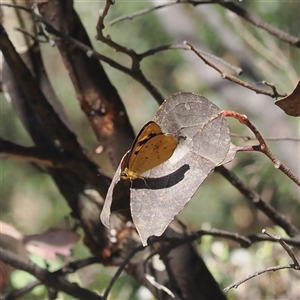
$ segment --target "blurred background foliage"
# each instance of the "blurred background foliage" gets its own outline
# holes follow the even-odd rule
[[[162,2],[117,0],[111,8],[105,24],[105,31],[115,42],[141,53],[152,48],[167,44],[177,44],[187,40],[199,48],[222,58],[235,65],[245,67],[241,79],[258,86],[262,80],[274,83],[280,93],[290,93],[299,77],[299,51],[265,32],[252,26],[221,6],[215,5],[203,5],[195,6],[184,4],[172,6],[109,26],[109,20],[157,5]],[[222,108],[247,114],[265,137],[299,137],[298,119],[287,116],[273,105],[274,100],[254,93],[224,80],[191,53],[184,50],[167,50],[146,58],[142,62],[142,68],[146,75],[165,97],[177,91],[187,91],[201,94]],[[70,210],[49,176],[33,165],[1,159],[1,220],[14,224],[22,233],[31,234],[42,232],[50,227],[69,227],[66,218]],[[273,227],[272,223],[218,174],[211,174],[178,217],[191,230],[214,227],[244,234],[259,233],[261,229]],[[277,244],[260,243],[248,249],[241,249],[234,243],[209,237],[203,237],[199,249],[211,271],[223,287],[256,271],[273,265],[289,263],[287,255]],[[300,228],[299,191],[293,183],[276,169],[269,160],[258,153],[240,153],[228,166],[244,181]],[[46,44],[41,44],[44,62],[51,81],[77,134],[91,153],[99,146],[84,115],[81,111],[69,78],[56,48]],[[125,74],[103,64],[110,79],[123,99],[132,124],[136,132],[151,119],[159,106],[143,87]],[[282,271],[269,274],[265,274],[246,283],[228,294],[229,299],[296,299],[300,291],[293,271]],[[250,1],[240,4],[247,10],[273,25],[299,37],[300,19],[300,2],[267,1]],[[98,12],[104,5],[103,1],[75,1],[74,6],[87,31],[96,50],[129,67],[130,60],[125,55],[116,52],[95,40]],[[33,144],[15,114],[8,100],[1,94],[1,137],[25,146]],[[105,288],[115,271],[98,265],[89,267],[89,272],[82,270],[72,275],[74,280],[100,292]],[[299,142],[285,140],[268,142],[272,151],[299,175]],[[113,289],[110,299],[151,299],[151,295],[126,275],[122,275]],[[9,283],[16,289],[31,280],[30,275],[15,270]],[[249,131],[235,121],[229,120],[231,132],[249,136]],[[89,253],[82,242],[74,248],[74,259],[88,257]],[[29,296],[33,299],[45,299],[45,290],[38,286]],[[239,138],[232,138],[235,144],[255,144],[255,141],[246,142]],[[58,258],[54,265],[54,269],[64,264],[65,258]],[[271,232],[287,236],[280,228],[276,227]],[[72,299],[61,293],[59,299]]]

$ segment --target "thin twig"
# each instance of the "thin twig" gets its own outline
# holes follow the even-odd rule
[[[184,44],[177,44],[175,45],[164,45],[153,48],[142,53],[138,55],[140,59],[141,60],[146,57],[150,56],[162,51],[177,49],[184,50],[191,50],[190,47]],[[210,58],[219,62],[230,69],[234,71],[238,75],[240,75],[243,71],[242,69],[229,63],[218,57],[210,53],[197,49],[198,52]]]
[[[173,6],[171,5],[177,4],[181,2],[180,0],[176,0],[175,2],[168,3],[145,9],[135,12],[131,14],[119,17],[109,22],[110,27],[111,26],[119,22],[126,20],[132,20],[137,17],[140,16],[144,15],[158,9],[163,8],[169,6]]]
[[[253,274],[252,274],[241,280],[230,285],[223,290],[225,293],[229,291],[230,289],[234,288],[238,288],[238,286],[247,281],[255,277],[264,273],[271,272],[272,270],[272,272],[283,269],[293,269],[295,268],[291,265],[286,265],[282,266],[278,266],[267,268],[263,270],[258,271]]]
[[[264,242],[268,241],[271,242],[275,242],[274,239],[261,234],[256,234],[245,236],[235,233],[218,229],[214,229],[204,230],[203,229],[198,231],[187,234],[183,237],[179,238],[157,237],[153,237],[149,239],[148,244],[151,245],[158,242],[168,242],[174,248],[184,244],[190,243],[206,235],[208,236],[212,236],[231,240],[239,243],[241,247],[246,248],[250,247],[253,243],[260,242]],[[300,240],[294,239],[283,238],[284,241],[289,244],[300,248]]]
[[[140,60],[149,56],[154,55],[157,53],[168,50],[176,49],[185,50],[190,50],[190,48],[182,43],[180,44],[174,44],[176,45],[171,44],[167,45],[163,45],[153,48],[150,49],[142,53],[138,54]]]
[[[300,48],[300,39],[291,35],[280,29],[273,26],[262,20],[258,17],[248,12],[239,6],[238,6],[232,1],[199,1],[195,0],[187,1],[182,1],[178,0],[171,3],[164,4],[141,10],[132,14],[116,18],[108,24],[113,25],[121,21],[126,20],[131,20],[135,18],[159,9],[176,4],[190,4],[194,5],[209,4],[219,4],[243,18],[255,26],[261,28],[265,30],[272,35],[293,46]]]
[[[89,257],[85,259],[78,260],[70,262],[66,265],[60,269],[54,272],[54,274],[63,275],[70,274],[75,272],[80,269],[93,264],[99,263],[103,262],[101,258],[97,256],[92,256],[94,257]]]
[[[37,14],[35,14],[32,10],[22,6],[18,6],[6,4],[0,4],[1,6],[15,7],[26,11],[34,15],[37,21],[45,25],[47,31],[52,34],[69,42],[75,47],[80,50],[86,53],[88,57],[94,58],[106,63],[112,67],[128,75],[134,79],[142,85],[152,96],[160,105],[164,101],[164,97],[152,83],[148,80],[140,69],[135,69],[135,65],[138,60],[138,54],[133,54],[130,56],[135,58],[135,62],[132,68],[128,68],[109,58],[101,54],[90,47],[66,34],[56,29],[41,16]],[[113,46],[119,46],[118,51],[123,50],[126,54],[130,55],[132,50],[126,48],[114,43]]]
[[[55,46],[55,41],[49,37],[49,35],[44,29],[42,25],[43,24],[39,22],[35,23],[37,24],[38,32],[37,30],[37,35],[40,36],[44,37],[47,42],[53,47]]]
[[[220,3],[222,6],[235,13],[239,16],[243,18],[255,26],[263,29],[270,33],[270,34],[295,47],[300,48],[300,39],[289,34],[284,31],[273,26],[260,19],[260,18],[252,14],[251,14],[239,6],[238,6],[234,3]]]
[[[262,83],[263,84],[271,88],[272,89],[274,94],[278,94],[277,90],[274,84],[272,83],[266,82],[268,81],[263,80]],[[287,94],[284,94],[285,97]]]
[[[23,28],[14,28],[15,30],[20,32],[29,37],[34,41],[41,43],[47,43],[50,41],[48,40],[43,40],[39,39],[34,35],[29,32]]]
[[[149,261],[154,255],[161,254],[161,252],[166,252],[181,245],[189,243],[195,240],[204,235],[215,236],[226,238],[239,242],[243,246],[249,247],[252,242],[263,241],[276,241],[272,238],[268,237],[264,237],[260,235],[253,235],[246,237],[238,234],[216,229],[209,230],[201,230],[190,234],[182,238],[154,237],[150,238],[148,242],[149,246],[155,244],[159,242],[169,242],[158,249],[154,251],[144,260],[143,265],[144,272],[147,279],[157,288],[161,289],[165,291],[171,295],[171,291],[165,287],[157,283],[151,276],[147,274],[147,265]],[[127,256],[119,267],[117,271],[111,280],[103,296],[103,299],[107,299],[110,291],[115,282],[131,259],[136,253],[145,249],[142,245],[134,248]],[[299,247],[300,245],[300,241],[289,239],[284,239],[286,242]],[[273,270],[275,270],[273,266]]]
[[[155,244],[159,242],[169,242],[154,251],[144,260],[143,265],[144,273],[146,274],[146,278],[155,286],[160,289],[164,290],[168,293],[171,292],[168,288],[166,291],[164,286],[157,284],[153,277],[147,274],[147,265],[150,259],[154,256],[163,252],[169,252],[170,250],[183,244],[189,243],[194,240],[204,235],[216,236],[224,238],[228,238],[232,240],[238,241],[242,246],[245,245],[250,246],[253,241],[273,241],[277,242],[279,240],[277,238],[275,239],[270,236],[266,238],[258,235],[254,235],[246,237],[226,231],[214,229],[209,230],[201,230],[190,234],[182,238],[176,238],[154,237],[150,238],[148,242],[149,245]],[[281,238],[281,244],[282,242],[287,246],[283,246],[293,260],[294,264],[276,267],[271,267],[257,272],[227,287],[224,291],[225,293],[232,288],[236,288],[244,282],[261,274],[272,271],[276,271],[282,269],[292,269],[299,270],[299,264],[290,248],[284,242]],[[292,243],[297,246],[300,246],[300,241],[288,239],[286,239],[288,243],[292,241]]]
[[[285,141],[300,142],[300,138],[285,137],[281,138],[273,137],[265,137],[264,140],[267,141]],[[245,141],[249,141],[256,140],[256,139],[257,138],[244,135],[231,133],[230,136],[232,137],[241,138],[245,140]]]
[[[211,236],[223,238],[227,239],[232,240],[238,243],[243,247],[246,248],[250,246],[251,245],[251,241],[248,237],[237,234],[239,233],[234,233],[227,231],[217,229],[203,230],[204,229],[194,232],[193,232],[182,238],[182,242],[186,240],[186,242],[191,242],[201,237],[206,235]]]
[[[274,93],[274,89],[272,89],[272,92],[265,91],[245,82],[234,76],[226,73],[219,68],[215,65],[203,57],[195,47],[189,43],[185,41],[184,43],[189,46],[192,51],[200,58],[204,61],[203,62],[211,67],[221,74],[222,78],[226,79],[242,86],[249,89],[254,91],[258,94],[262,94],[267,95],[273,98],[282,97],[284,97],[284,95],[276,93]]]
[[[145,247],[141,245],[141,246],[134,247],[124,260],[120,265],[117,271],[112,278],[107,287],[102,297],[103,300],[106,300],[114,284],[131,259],[137,252],[142,251],[146,248]]]
[[[222,59],[221,58],[207,52],[197,49],[196,49],[197,51],[203,55],[204,55],[216,61],[217,61],[225,66],[230,69],[234,71],[237,75],[241,75],[243,72],[243,70],[239,67],[237,67],[233,65]]]
[[[151,252],[145,260],[144,259],[143,265],[143,269],[146,279],[156,288],[163,291],[173,298],[175,298],[175,296],[172,291],[163,285],[159,284],[155,279],[154,277],[148,274],[147,269],[147,265],[148,263],[154,256],[159,254],[163,252],[164,251],[168,250],[168,251],[172,249],[168,246],[163,246],[159,249],[157,249]]]
[[[144,15],[156,10],[174,5],[175,4],[190,4],[194,5],[207,4],[213,4],[222,2],[224,1],[216,0],[205,1],[189,0],[178,0],[173,2],[159,5],[145,9],[138,11],[128,15],[123,16],[116,18],[109,23],[111,26],[119,22],[126,20],[132,20],[137,17]],[[232,2],[229,0],[225,1],[224,2]],[[234,0],[232,0],[233,3]]]
[[[264,154],[274,163],[274,167],[280,170],[292,180],[299,186],[300,186],[300,179],[286,166],[271,152],[266,143],[264,139],[256,127],[251,122],[246,115],[243,115],[233,111],[223,111],[224,115],[228,117],[232,117],[236,119],[241,123],[247,126],[254,134],[259,143],[259,145],[258,146],[244,147],[240,147],[239,151],[258,151]]]
[[[275,241],[279,243],[282,247],[292,259],[293,260],[293,264],[286,265],[282,266],[276,266],[268,268],[265,269],[254,273],[239,281],[230,285],[224,289],[224,292],[228,292],[231,288],[236,288],[243,283],[257,276],[267,272],[271,272],[277,271],[283,269],[293,269],[297,271],[300,271],[300,267],[299,263],[290,247],[286,244],[280,236],[276,236],[269,234],[264,228],[261,232],[271,238]]]
[[[175,47],[166,46],[162,46],[154,49],[150,49],[150,50],[141,54],[137,54],[134,50],[124,47],[117,43],[112,40],[110,36],[106,38],[103,33],[104,26],[103,22],[106,15],[110,6],[107,1],[103,10],[100,14],[97,26],[97,38],[115,50],[123,53],[128,55],[132,60],[132,65],[131,70],[140,70],[140,62],[143,58],[147,56],[152,55],[160,51],[171,49],[179,49],[179,47],[173,46]],[[220,58],[208,53],[201,51],[202,54],[207,56],[221,63],[227,67],[233,70],[238,74],[242,73],[241,69],[231,65]],[[160,8],[166,6],[173,4],[180,3],[180,1],[176,2],[163,5],[159,6]],[[181,49],[188,50],[184,45]],[[213,3],[210,0],[209,3]],[[200,2],[203,3],[205,2]]]
[[[279,235],[275,236],[269,233],[264,229],[263,228],[262,233],[268,236],[278,242],[287,253],[292,259],[294,263],[296,269],[300,270],[300,265],[293,251],[292,250]]]
[[[140,70],[140,60],[136,52],[133,50],[129,48],[123,46],[115,42],[111,39],[111,36],[104,36],[103,30],[105,26],[104,27],[103,21],[104,23],[104,19],[107,14],[111,4],[109,0],[107,0],[104,8],[100,13],[98,21],[96,28],[97,30],[97,34],[96,38],[115,50],[116,51],[123,53],[129,56],[132,60],[132,65],[131,70],[137,71]]]
[[[33,9],[31,8],[19,5],[6,3],[0,3],[0,6],[4,6],[12,8],[14,8],[26,11],[30,13],[33,13]]]
[[[263,212],[275,224],[283,228],[289,236],[293,237],[299,234],[299,230],[285,218],[285,216],[277,212],[277,210],[268,203],[262,200],[259,194],[253,190],[242,181],[231,171],[227,169],[223,166],[218,166],[220,167],[215,168],[215,171],[220,173],[223,176],[235,187],[248,199],[252,202],[255,207]]]
[[[237,234],[239,233],[234,233],[222,230],[215,229],[211,229],[209,230],[200,230],[191,234],[191,236],[198,237],[206,235],[212,236],[219,237],[231,240],[238,242],[241,246],[246,248],[250,246],[251,244],[251,240],[244,236]]]
[[[266,236],[263,234],[254,234],[252,235],[248,235],[247,238],[253,243],[265,241],[276,242],[273,238]],[[282,238],[283,241],[288,244],[292,246],[299,247],[300,249],[300,240],[295,237],[294,239],[284,238]]]
[[[146,258],[143,262],[143,270],[144,274],[147,274],[147,267],[148,263],[152,258],[153,257],[156,255],[160,254],[162,250],[163,248],[164,250],[164,246],[160,246],[162,247],[159,249],[153,250]],[[169,247],[168,248],[169,250]]]
[[[99,27],[99,30],[103,30],[105,26],[104,25],[104,20],[108,13],[110,6],[114,4],[114,2],[109,0],[106,0],[105,4],[104,9],[103,9],[99,11],[99,17],[98,21],[97,28]]]

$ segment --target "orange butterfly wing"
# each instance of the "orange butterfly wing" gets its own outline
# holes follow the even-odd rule
[[[160,126],[154,122],[151,121],[144,126],[141,130],[134,142],[126,163],[126,167],[121,174],[122,179],[135,179],[145,172],[159,165],[171,157],[177,145],[177,140],[170,134],[164,134],[161,130]]]

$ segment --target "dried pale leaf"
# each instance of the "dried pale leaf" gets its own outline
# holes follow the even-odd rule
[[[103,208],[101,212],[100,218],[102,222],[106,227],[110,228],[110,219],[111,211],[116,211],[120,210],[125,211],[123,210],[129,209],[129,200],[130,194],[129,196],[130,180],[120,180],[120,176],[123,165],[127,158],[129,150],[123,157],[118,167],[112,180],[111,184],[107,193]]]
[[[221,110],[215,105],[202,96],[190,93],[176,93],[164,101],[153,119],[162,128],[163,132],[173,134],[178,141],[178,145],[170,159],[155,168],[151,169],[145,176],[146,183],[149,188],[132,188],[130,201],[132,217],[135,225],[141,238],[143,245],[147,245],[147,240],[151,235],[159,236],[163,233],[169,224],[188,202],[202,183],[214,168],[233,159],[236,152],[235,147],[231,144],[229,130],[227,122]]]
[[[294,90],[287,96],[281,99],[276,101],[275,104],[281,108],[285,113],[291,116],[296,116],[294,117],[300,116],[300,80],[299,80]]]
[[[143,178],[130,181],[120,179],[120,175],[127,157],[128,153],[124,156],[113,179],[107,195],[101,217],[103,224],[108,227],[111,210],[128,210],[128,203],[130,198],[130,208],[132,218],[142,241],[143,245],[147,245],[147,240],[151,235],[160,236],[174,218],[188,202],[205,179],[215,167],[231,161],[236,153],[236,148],[230,141],[228,124],[221,110],[215,105],[202,96],[190,93],[175,93],[162,104],[153,119],[161,128],[163,133],[171,134],[177,139],[178,144],[171,158],[154,168],[142,174]]]
[[[60,254],[66,256],[71,255],[71,250],[78,241],[80,237],[77,233],[70,230],[55,228],[50,228],[45,233],[25,236],[24,241],[23,241],[26,249],[28,252],[36,254],[44,258],[44,259],[53,260],[55,259],[56,254]]]
[[[23,240],[24,236],[23,233],[22,233],[18,230],[12,225],[5,222],[0,221],[0,232],[1,234],[9,236],[17,240]]]

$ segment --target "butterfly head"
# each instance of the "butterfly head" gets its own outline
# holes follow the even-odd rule
[[[120,177],[125,180],[129,179],[130,180],[134,180],[141,177],[142,176],[139,176],[138,172],[133,171],[128,168],[125,168],[121,173]]]

